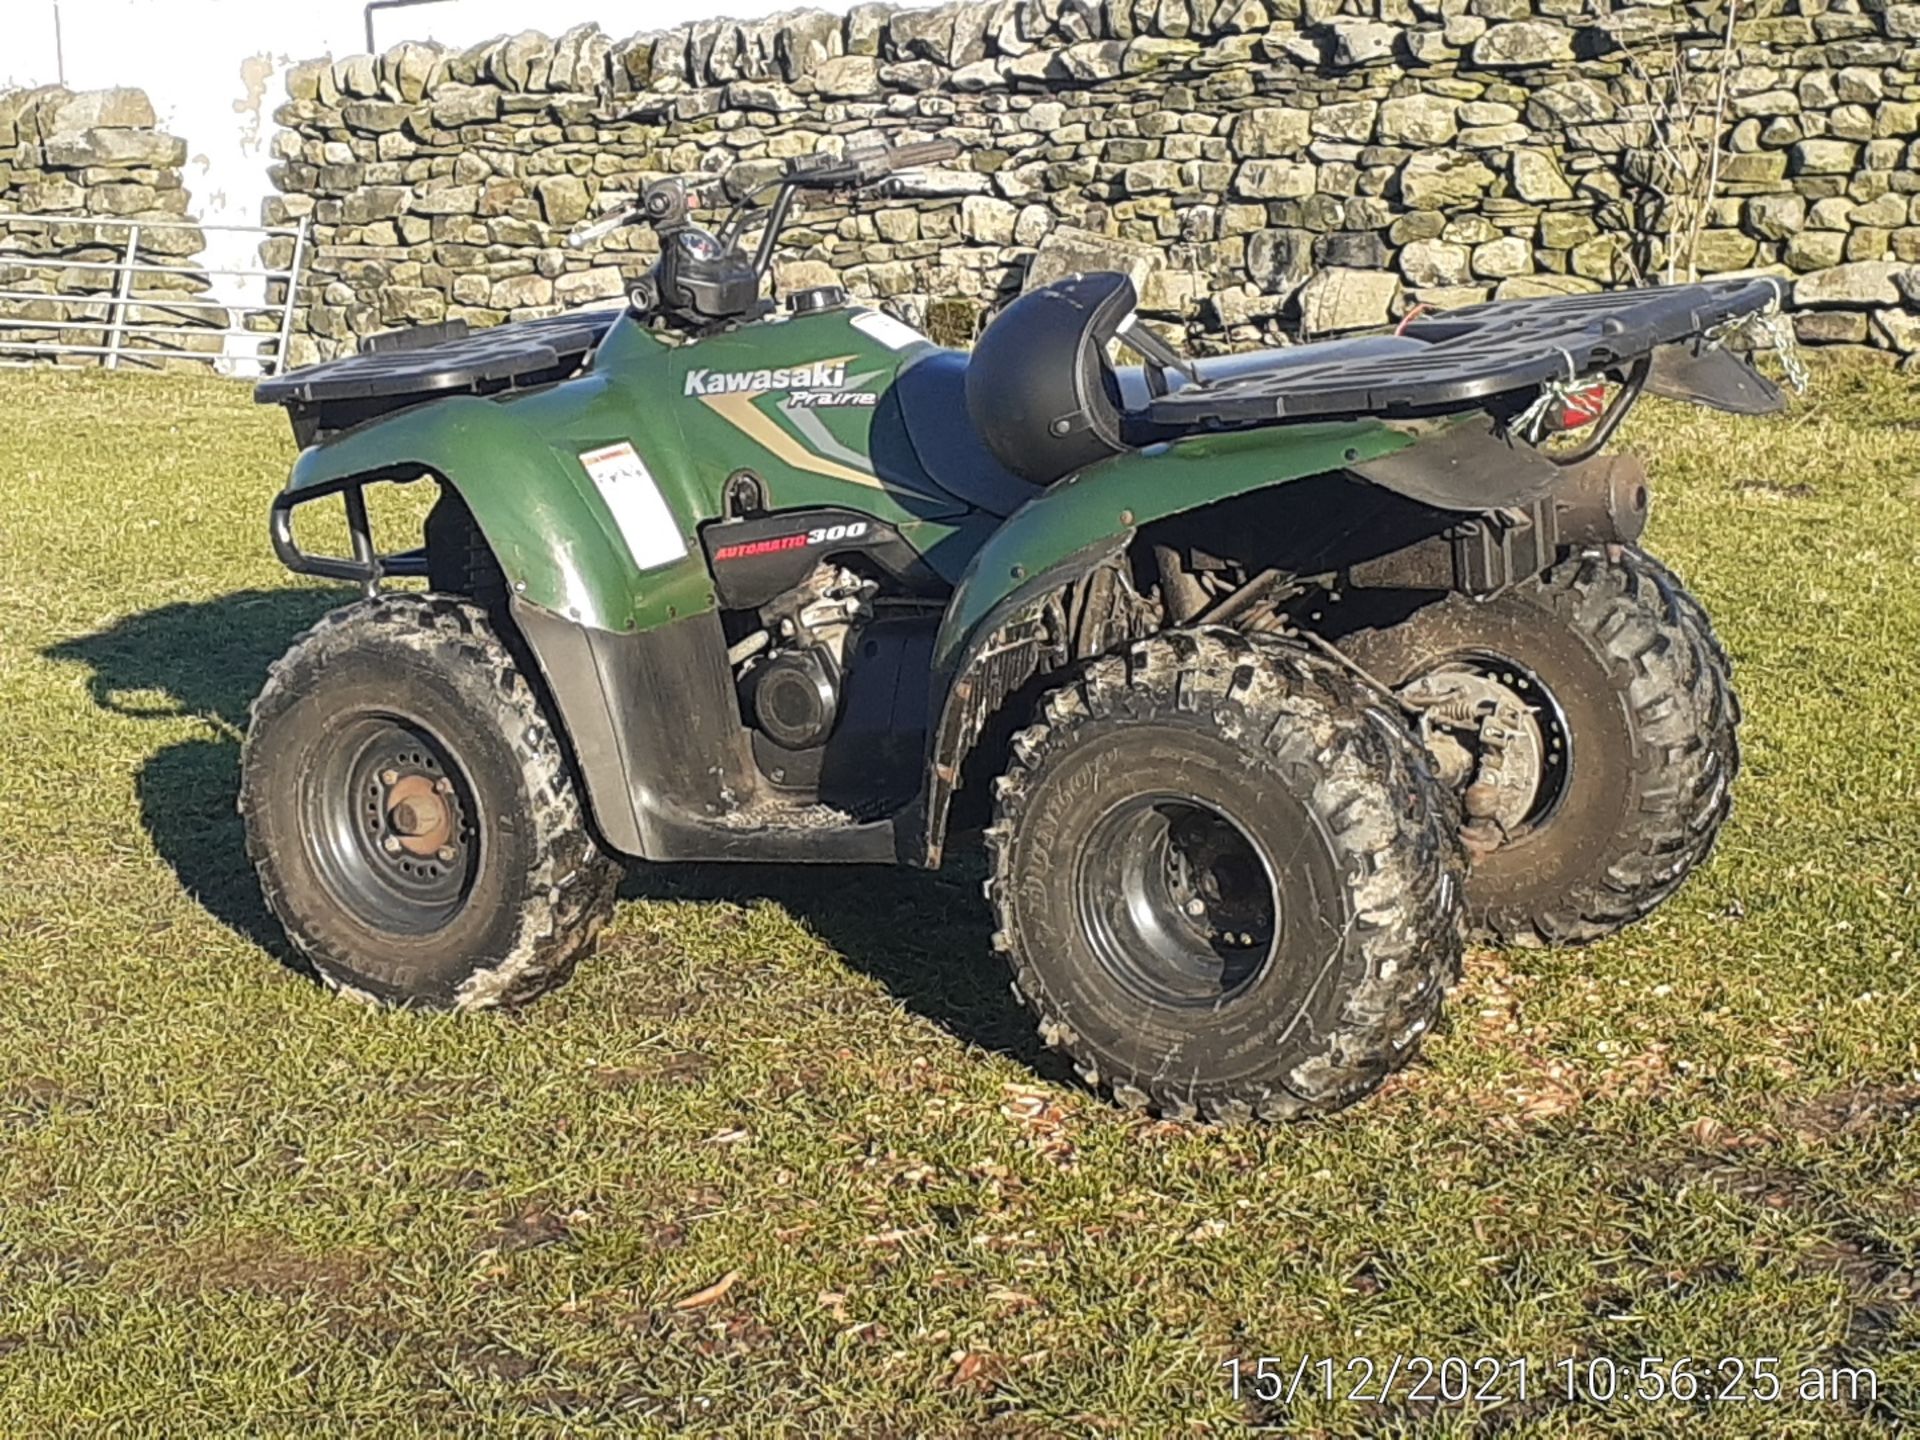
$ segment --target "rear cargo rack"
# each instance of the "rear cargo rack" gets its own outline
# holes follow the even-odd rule
[[[1784,285],[1763,276],[1676,286],[1498,302],[1416,317],[1398,333],[1425,346],[1366,357],[1335,353],[1322,362],[1293,358],[1271,371],[1244,371],[1221,381],[1181,388],[1152,400],[1144,414],[1149,423],[1176,431],[1356,415],[1411,416],[1477,407],[1489,397],[1631,368],[1659,347],[1688,339],[1783,303]]]

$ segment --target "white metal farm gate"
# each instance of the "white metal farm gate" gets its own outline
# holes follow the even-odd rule
[[[308,220],[290,227],[224,225],[187,220],[135,219],[79,214],[34,214],[0,210],[0,364],[89,356],[108,368],[166,360],[202,361],[220,368],[250,367],[260,375],[285,370],[300,274],[308,256]],[[165,254],[169,238],[185,231],[214,232],[288,243],[276,247],[290,257],[284,267],[205,264],[190,257]],[[263,298],[256,304],[209,297],[218,280],[243,282]],[[94,252],[111,248],[114,259],[72,258],[75,251]],[[21,248],[42,237],[50,254]],[[174,323],[199,312],[205,312],[205,324]],[[284,283],[284,296],[273,299],[274,282]]]

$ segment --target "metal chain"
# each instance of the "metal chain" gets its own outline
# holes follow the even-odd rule
[[[1788,382],[1797,394],[1806,394],[1810,381],[1810,374],[1800,349],[1790,317],[1782,310],[1777,308],[1768,312],[1755,327],[1756,335],[1765,337],[1778,357]]]
[[[1778,358],[1788,384],[1799,394],[1806,394],[1810,379],[1810,373],[1804,359],[1790,318],[1777,300],[1766,308],[1728,321],[1707,331],[1704,337],[1707,350],[1717,349],[1736,338],[1744,338],[1752,350],[1771,349]]]

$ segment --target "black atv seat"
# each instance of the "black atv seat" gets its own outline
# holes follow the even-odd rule
[[[1005,517],[1034,496],[1037,487],[1006,470],[989,450],[970,417],[966,399],[966,376],[970,361],[966,353],[933,349],[898,372],[891,390],[913,453],[925,475],[943,491],[989,514]]]

